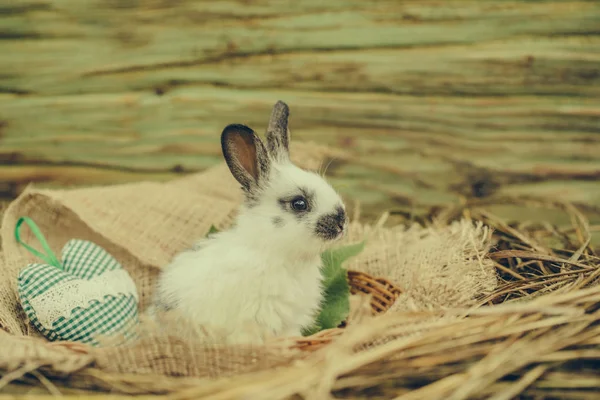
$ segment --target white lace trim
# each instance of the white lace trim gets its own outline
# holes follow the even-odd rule
[[[51,330],[53,322],[62,317],[69,319],[72,312],[76,307],[87,308],[90,306],[90,301],[104,302],[107,295],[117,297],[124,295],[133,295],[137,302],[138,296],[137,290],[133,281],[126,271],[122,269],[116,269],[105,273],[90,280],[75,280],[60,283],[41,295],[29,300],[31,306],[34,310],[41,325],[45,328]]]

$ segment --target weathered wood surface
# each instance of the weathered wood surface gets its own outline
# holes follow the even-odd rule
[[[264,131],[271,105],[279,98],[288,102],[292,110],[291,128],[294,140],[310,140],[347,149],[353,157],[333,162],[327,174],[343,193],[360,200],[370,216],[387,209],[419,214],[434,206],[476,199],[494,204],[493,211],[512,219],[546,219],[563,224],[567,216],[512,202],[515,196],[572,201],[595,223],[600,222],[600,3],[593,1],[320,1],[63,0],[10,0],[0,4],[0,191],[9,199],[31,181],[62,185],[102,184],[145,179],[163,179],[208,167],[220,160],[218,134],[227,123],[242,122]]]

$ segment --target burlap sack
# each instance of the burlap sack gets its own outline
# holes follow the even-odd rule
[[[85,355],[58,348],[42,339],[26,321],[19,307],[15,290],[18,270],[36,259],[14,241],[14,226],[20,216],[30,216],[44,233],[52,249],[57,253],[68,240],[74,238],[89,240],[103,247],[117,259],[131,275],[139,290],[141,311],[147,307],[159,269],[169,261],[174,254],[188,247],[198,238],[204,236],[212,224],[223,230],[232,222],[241,198],[238,186],[223,163],[205,172],[166,183],[142,183],[73,190],[38,190],[30,188],[6,209],[1,229],[3,256],[0,260],[0,329],[0,348],[9,350],[0,352],[0,370],[45,366],[68,373],[92,363],[102,369],[115,372],[154,373],[179,376],[219,376],[286,365],[302,354],[279,346],[254,348],[209,346],[194,338],[194,330],[180,325],[157,332],[147,331],[139,341],[126,347],[96,349]],[[464,222],[437,230],[416,227],[387,229],[365,225],[353,221],[346,242],[355,242],[369,237],[364,252],[349,262],[347,267],[390,279],[405,290],[391,311],[430,309],[468,305],[495,288],[496,282],[493,266],[485,258],[489,243],[489,232],[483,227]],[[317,169],[334,151],[309,144],[296,144],[292,150],[293,160],[304,168]],[[23,240],[34,243],[28,230],[23,230]]]

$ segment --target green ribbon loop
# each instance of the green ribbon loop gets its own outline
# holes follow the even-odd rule
[[[33,254],[43,260],[47,263],[58,268],[62,269],[62,265],[61,263],[51,249],[40,230],[33,220],[28,217],[21,217],[17,222],[15,229],[15,238],[17,242],[23,246]],[[29,227],[34,235],[40,243],[45,253],[45,254],[28,245],[21,240],[20,230],[22,223],[26,223]]]

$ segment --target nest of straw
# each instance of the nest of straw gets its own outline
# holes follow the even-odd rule
[[[600,397],[600,267],[600,259],[590,244],[592,228],[581,214],[570,205],[559,205],[571,215],[572,226],[563,228],[542,224],[509,224],[480,208],[449,208],[435,215],[436,224],[444,224],[460,216],[483,222],[494,229],[494,248],[490,253],[502,281],[497,290],[472,308],[385,314],[386,308],[401,289],[385,280],[349,272],[349,281],[354,293],[365,292],[371,294],[353,306],[352,322],[345,327],[331,330],[297,341],[297,347],[306,350],[307,356],[291,366],[215,380],[144,375],[111,374],[89,367],[67,377],[44,375],[39,372],[23,375],[19,382],[45,387],[53,393],[72,393],[78,388],[107,390],[128,394],[167,394],[177,399],[220,398],[295,399],[332,398],[398,399],[545,398],[595,399]]]

